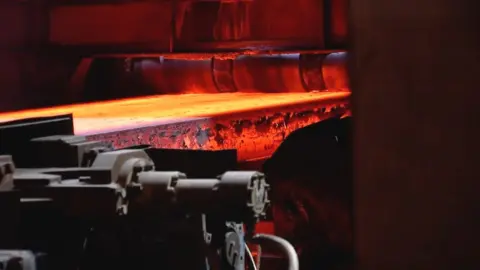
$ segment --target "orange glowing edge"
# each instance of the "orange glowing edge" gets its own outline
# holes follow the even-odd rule
[[[0,114],[0,122],[33,117],[51,116],[71,113],[73,117],[75,134],[85,136],[92,140],[110,141],[117,147],[124,147],[142,144],[149,144],[159,148],[215,150],[220,149],[237,149],[239,161],[256,159],[271,155],[285,137],[294,130],[336,115],[348,113],[349,91],[339,91],[337,92],[288,93],[233,93],[166,95],[127,99],[21,111]]]

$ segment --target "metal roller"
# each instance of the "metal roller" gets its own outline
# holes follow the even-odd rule
[[[343,53],[334,53],[327,55],[323,61],[322,66],[322,76],[324,84],[325,89],[331,90],[340,89],[349,89],[349,82],[347,68],[347,53],[341,52]]]
[[[328,55],[314,54],[293,54],[250,56],[240,56],[233,58],[219,58],[194,60],[155,58],[133,60],[132,69],[121,74],[115,74],[116,78],[120,80],[128,78],[129,82],[135,81],[134,85],[141,86],[143,90],[148,89],[148,92],[159,94],[237,92],[268,92],[272,93],[299,92],[330,90],[348,88],[348,78],[346,72],[346,53],[333,53]]]
[[[218,92],[217,87],[212,75],[212,61],[209,59],[191,60],[177,59],[166,59],[161,57],[146,59],[134,59],[132,74],[139,83],[148,88],[151,92],[159,94],[188,93],[214,93]]]
[[[300,66],[300,54],[285,54],[283,55],[257,56],[240,56],[235,60],[233,72],[233,77],[239,91],[246,92],[302,92],[306,91],[299,68]],[[322,65],[321,62],[317,64]]]
[[[256,220],[265,215],[265,210],[269,203],[268,194],[269,186],[266,182],[263,174],[253,171],[236,171],[226,172],[217,178],[205,179],[188,179],[185,174],[176,172],[142,171],[137,176],[141,191],[141,195],[136,197],[131,203],[131,207],[137,211],[155,213],[160,213],[165,210],[171,208],[175,205],[190,213],[209,213],[214,212],[218,214],[226,215],[234,219],[246,217]]]

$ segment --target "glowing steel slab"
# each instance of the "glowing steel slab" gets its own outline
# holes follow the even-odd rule
[[[74,117],[75,134],[86,136],[90,139],[111,141],[116,147],[124,147],[141,144],[151,144],[160,148],[199,149],[238,149],[239,160],[247,160],[269,156],[291,131],[336,115],[343,114],[348,111],[348,101],[350,94],[347,90],[340,92],[292,93],[244,93],[165,95],[58,107],[0,114],[0,122],[24,118],[72,113]]]

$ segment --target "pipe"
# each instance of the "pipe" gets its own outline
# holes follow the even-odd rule
[[[249,245],[245,245],[246,253],[248,258],[249,268],[253,270],[258,270],[258,268],[252,253],[248,246]]]
[[[299,270],[299,261],[298,256],[293,246],[286,240],[280,237],[274,235],[264,234],[256,234],[252,239],[253,243],[261,244],[267,242],[273,243],[283,251],[287,257],[288,265],[287,269],[290,270]]]

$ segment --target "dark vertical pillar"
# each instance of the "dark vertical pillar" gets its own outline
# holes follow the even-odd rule
[[[480,227],[480,146],[480,18],[478,14],[478,1],[432,0],[350,0],[352,42],[351,67],[355,122],[356,214],[356,240],[360,269],[390,270],[435,269],[480,269],[480,241],[478,231]]]

